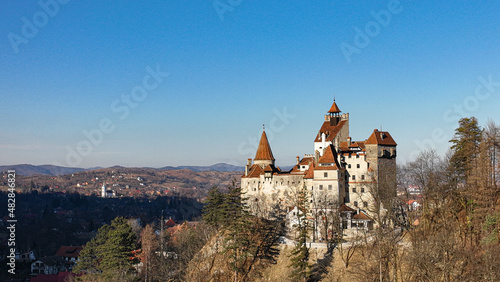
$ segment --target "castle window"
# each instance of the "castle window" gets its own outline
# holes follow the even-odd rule
[[[349,193],[349,190],[347,186],[345,189],[345,193]]]
[[[357,168],[360,168],[360,164],[357,164]]]
[[[353,187],[352,190],[353,193],[356,193],[356,187]]]
[[[348,164],[348,168],[351,168],[351,164]]]
[[[368,207],[368,204],[365,200],[363,203],[364,207]]]
[[[332,185],[328,185],[328,190],[332,190]]]
[[[365,179],[365,175],[361,175],[361,180],[364,180]]]
[[[348,158],[351,158],[351,153],[349,153]]]
[[[356,158],[359,158],[359,154],[358,155],[357,153]]]
[[[355,180],[356,179],[355,175],[352,175],[352,180]]]
[[[358,202],[356,201],[354,201],[354,206],[357,207],[358,207]]]
[[[364,193],[365,191],[364,187],[361,188],[361,193]]]
[[[314,200],[310,200],[310,203],[314,202],[312,201]]]
[[[326,172],[324,172],[324,177],[327,178],[328,177],[328,173]]]
[[[254,188],[254,192],[255,191],[258,189]]]
[[[323,185],[319,185],[319,190],[323,190]]]

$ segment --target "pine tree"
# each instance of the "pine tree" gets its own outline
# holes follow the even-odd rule
[[[214,186],[209,190],[207,199],[205,203],[206,204],[203,210],[203,220],[212,226],[218,229],[226,222],[226,217],[224,211],[220,208],[223,206],[225,199],[225,194],[221,193],[217,186]]]
[[[239,189],[234,182],[228,188],[228,193],[225,195],[222,210],[226,217],[225,228],[227,232],[226,243],[225,249],[230,254],[230,264],[234,271],[234,281],[239,281],[239,275],[244,275],[246,272],[245,265],[252,257],[252,251],[254,248],[255,242],[251,241],[251,216],[249,215],[247,207],[245,203],[246,199],[243,194],[240,187]]]
[[[84,272],[90,274],[97,274],[106,279],[119,278],[123,280],[128,279],[133,272],[132,267],[133,261],[131,252],[137,248],[137,238],[130,225],[124,217],[117,217],[112,221],[110,225],[105,225],[99,229],[97,234],[83,249],[80,254],[80,259],[75,268],[76,273]]]
[[[462,118],[459,122],[459,127],[455,131],[454,138],[449,141],[453,144],[451,147],[453,154],[450,161],[452,169],[459,180],[466,181],[469,173],[474,165],[475,159],[482,136],[482,130],[478,124],[477,120],[474,116],[470,118]]]
[[[297,192],[297,197],[296,204],[298,211],[297,215],[298,223],[296,227],[298,234],[297,242],[295,246],[290,255],[291,259],[291,263],[290,267],[294,270],[290,273],[290,277],[298,281],[306,281],[310,274],[309,271],[309,249],[307,246],[307,239],[308,235],[309,227],[307,216],[308,210],[308,199],[307,190],[305,186]]]

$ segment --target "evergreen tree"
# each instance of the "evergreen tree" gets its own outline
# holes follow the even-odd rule
[[[228,193],[225,195],[222,210],[226,218],[225,223],[225,228],[227,232],[226,243],[225,249],[230,254],[230,264],[234,271],[234,281],[238,281],[240,274],[244,275],[246,271],[245,266],[252,256],[252,252],[255,242],[251,241],[251,217],[248,212],[247,207],[245,203],[246,199],[241,191],[241,188],[237,187],[234,182],[228,188]]]
[[[297,242],[295,246],[290,255],[291,259],[291,265],[290,265],[293,269],[290,274],[290,278],[299,281],[306,281],[309,275],[309,249],[307,246],[308,229],[309,230],[307,215],[308,211],[308,199],[307,190],[305,186],[297,192],[296,205],[298,210],[297,217],[298,221],[296,229],[298,233]]]
[[[209,224],[217,229],[221,227],[226,220],[225,212],[220,208],[223,206],[225,199],[225,194],[221,193],[217,186],[214,186],[209,190],[207,199],[205,203],[206,204],[203,210],[203,220]]]
[[[475,159],[478,152],[479,145],[482,137],[482,130],[478,124],[477,120],[474,116],[470,118],[462,118],[459,122],[459,127],[455,131],[454,138],[449,141],[453,144],[451,147],[453,154],[450,160],[450,163],[452,167],[452,171],[455,172],[455,176],[461,181],[466,181],[469,173],[474,165]]]
[[[137,248],[137,238],[130,225],[124,217],[117,217],[112,221],[110,225],[105,225],[99,229],[97,234],[83,249],[80,254],[80,259],[76,266],[74,271],[78,273],[82,272],[90,274],[96,274],[106,279],[117,278],[124,280],[129,279],[132,272],[132,265],[135,261],[131,259],[132,255],[131,252]]]

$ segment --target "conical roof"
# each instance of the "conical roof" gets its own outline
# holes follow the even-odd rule
[[[265,131],[263,131],[259,144],[254,160],[270,160],[274,161],[275,160],[272,153]]]
[[[330,113],[339,113],[341,112],[334,99],[334,102],[331,107],[329,111],[327,112]]]

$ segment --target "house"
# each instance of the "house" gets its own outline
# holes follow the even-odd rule
[[[57,256],[52,256],[48,257],[44,257],[39,259],[35,261],[31,264],[31,274],[57,274],[62,271],[68,271],[70,267],[68,262],[61,257]]]
[[[76,262],[79,256],[79,252],[84,248],[81,246],[61,246],[58,251],[57,251],[55,256],[61,257],[62,258],[66,261],[74,263]]]
[[[412,199],[407,202],[408,208],[410,211],[414,211],[419,210],[421,205],[419,204],[417,200]]]
[[[16,256],[15,256],[17,261],[22,262],[31,262],[36,260],[36,259],[35,255],[33,251],[28,251],[30,252],[19,253],[21,252],[16,252]]]

